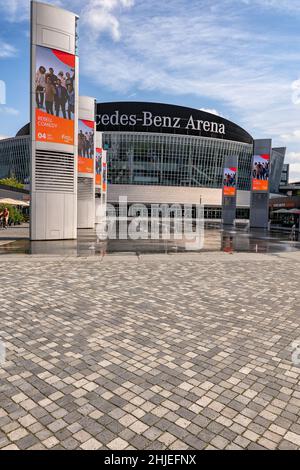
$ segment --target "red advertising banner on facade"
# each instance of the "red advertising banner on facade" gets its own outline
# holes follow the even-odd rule
[[[107,191],[107,158],[106,156],[107,154],[105,150],[103,153],[102,151],[102,161],[101,180],[101,189],[102,193],[106,193]]]
[[[255,155],[253,159],[252,178],[252,191],[258,191],[269,192],[270,163],[270,155]]]
[[[237,173],[237,169],[236,167],[232,167],[230,168],[226,168],[224,169],[223,182],[223,192],[224,196],[229,197],[234,197],[236,194],[236,187]]]
[[[96,186],[101,186],[102,178],[101,179],[102,173],[102,148],[96,148],[96,171],[95,180]]]
[[[95,129],[95,125],[94,121],[80,120],[78,126],[78,172],[88,174],[94,174],[94,147]]]
[[[36,141],[43,142],[74,145],[74,122],[75,100],[75,55],[70,54],[60,51],[40,46],[36,46],[36,53],[35,97],[36,104],[35,113]]]

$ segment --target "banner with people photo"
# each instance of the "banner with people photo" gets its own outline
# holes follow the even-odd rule
[[[252,178],[252,191],[260,191],[269,192],[270,163],[270,155],[255,155],[253,159]]]
[[[101,188],[102,177],[101,179],[102,171],[102,148],[96,148],[96,169],[95,182],[96,186],[100,186]]]
[[[89,121],[80,119],[78,125],[78,172],[86,174],[94,174],[94,147],[95,129],[95,125],[94,121]]]
[[[107,153],[108,152],[104,151],[102,153],[102,158],[101,181],[101,190],[102,194],[105,194],[107,191]]]
[[[224,196],[228,197],[232,197],[236,196],[236,191],[237,173],[237,169],[236,167],[232,167],[230,168],[226,168],[224,169],[223,182],[223,192]]]
[[[52,49],[40,46],[36,46],[36,62],[35,85],[35,109],[36,141],[43,142],[74,145],[74,128],[75,96],[75,55]]]

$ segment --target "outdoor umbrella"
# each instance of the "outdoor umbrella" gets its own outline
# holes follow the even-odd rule
[[[14,206],[18,206],[29,207],[30,203],[27,201],[16,200],[8,198],[2,198],[4,199],[0,199],[0,204],[10,205]]]

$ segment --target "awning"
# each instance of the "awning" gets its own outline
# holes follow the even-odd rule
[[[296,209],[292,209],[288,211],[290,214],[298,214],[299,216],[300,212],[300,209],[298,209],[294,208]]]
[[[0,204],[10,205],[14,206],[18,206],[29,207],[30,205],[31,204],[27,201],[24,201],[7,198],[2,198],[4,199],[0,199]]]
[[[290,214],[290,211],[286,209],[282,208],[284,209],[281,209],[273,211],[273,213],[280,214]]]

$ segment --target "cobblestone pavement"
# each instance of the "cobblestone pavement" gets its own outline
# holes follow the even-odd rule
[[[145,257],[107,257],[103,261],[79,259],[22,259],[18,261],[0,260],[0,335],[7,348],[7,360],[0,372],[0,449],[7,449],[238,449],[300,449],[300,404],[299,369],[292,361],[292,342],[300,337],[299,253],[286,257],[261,255]]]
[[[21,239],[29,237],[29,224],[28,224],[23,223],[25,224],[23,224],[19,226],[14,226],[10,227],[7,229],[0,228],[0,243],[4,243],[4,241],[15,239]]]

